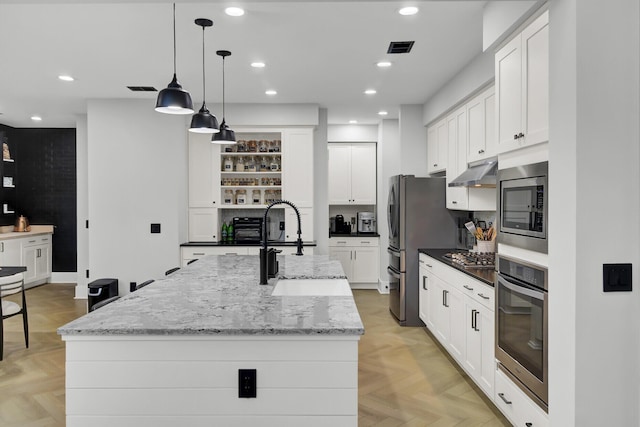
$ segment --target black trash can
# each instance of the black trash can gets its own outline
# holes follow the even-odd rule
[[[88,284],[88,311],[90,312],[93,306],[98,303],[111,297],[118,296],[118,279],[110,278],[102,278],[94,281]]]

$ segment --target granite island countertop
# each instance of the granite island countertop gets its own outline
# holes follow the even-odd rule
[[[270,296],[277,279],[270,279],[268,285],[259,285],[259,257],[254,255],[212,255],[206,256],[168,276],[57,329],[60,335],[87,335],[91,336],[124,335],[206,335],[363,335],[364,329],[353,296]],[[305,255],[301,257],[289,255],[278,255],[280,278],[346,279],[340,263],[323,255]]]

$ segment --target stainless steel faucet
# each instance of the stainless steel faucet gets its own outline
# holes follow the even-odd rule
[[[267,218],[269,210],[275,205],[286,204],[293,208],[297,217],[297,240],[296,242],[297,250],[295,255],[299,256],[303,256],[302,248],[303,246],[301,236],[301,219],[300,214],[296,206],[291,202],[284,200],[277,200],[268,205],[264,214],[263,221],[263,237],[262,242],[263,244],[260,250],[260,284],[263,285],[267,284],[269,278],[273,278],[277,274],[278,268],[278,264],[276,258],[276,254],[282,251],[276,251],[274,248],[268,249],[267,230]]]

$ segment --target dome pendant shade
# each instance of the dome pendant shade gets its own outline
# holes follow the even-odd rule
[[[195,133],[214,134],[219,132],[219,125],[216,117],[210,113],[204,102],[198,113],[194,114],[192,118],[190,126],[189,131]]]
[[[158,95],[155,110],[162,113],[171,114],[190,114],[194,113],[192,100],[190,94],[186,91],[185,91],[177,80],[176,74],[174,74],[172,80],[169,84],[168,87],[160,91]]]
[[[218,144],[235,144],[236,142],[235,132],[229,128],[225,121],[224,117],[219,129],[219,133],[214,134],[211,142]]]
[[[177,79],[176,70],[176,22],[175,3],[173,3],[173,78],[168,87],[160,91],[158,95],[155,110],[162,113],[184,115],[194,113],[192,100],[190,95],[187,91],[183,89]]]

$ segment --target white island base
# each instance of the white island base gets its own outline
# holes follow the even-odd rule
[[[267,427],[306,426],[356,427],[358,422],[358,335],[230,336],[134,336],[90,336],[66,335],[66,397],[67,427],[176,427],[224,426],[230,427],[263,426]],[[239,398],[239,369],[257,369],[257,398]]]

